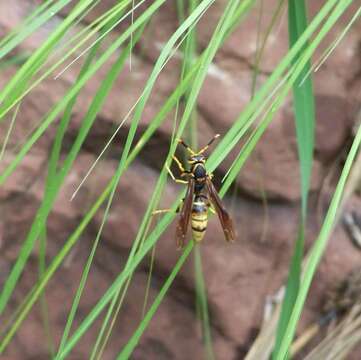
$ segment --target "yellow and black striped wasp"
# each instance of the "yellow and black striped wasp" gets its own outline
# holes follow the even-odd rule
[[[190,219],[191,223],[193,238],[195,242],[200,242],[203,238],[207,227],[208,219],[208,209],[217,213],[224,232],[226,240],[230,242],[235,240],[236,234],[232,220],[225,208],[212,182],[213,174],[207,172],[205,167],[206,159],[205,152],[209,147],[219,136],[219,133],[209,141],[207,145],[197,152],[193,151],[181,138],[177,141],[186,148],[190,155],[188,162],[190,166],[190,170],[186,170],[178,158],[174,155],[173,158],[181,172],[180,177],[187,180],[180,179],[176,179],[171,170],[167,167],[168,172],[174,181],[187,184],[187,190],[180,213],[176,231],[176,238],[177,248],[183,247]]]

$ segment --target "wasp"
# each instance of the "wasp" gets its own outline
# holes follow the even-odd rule
[[[197,152],[193,150],[181,139],[178,140],[179,144],[185,147],[189,154],[188,163],[190,166],[190,170],[186,170],[180,160],[175,155],[173,158],[177,165],[180,171],[180,177],[183,179],[177,179],[167,165],[167,169],[172,179],[178,183],[182,183],[187,184],[187,189],[183,204],[180,210],[179,220],[176,229],[176,238],[177,248],[183,248],[189,223],[191,221],[193,239],[197,243],[201,242],[207,229],[208,217],[208,210],[210,210],[218,215],[226,240],[230,242],[235,240],[236,234],[232,220],[225,208],[212,182],[213,174],[207,173],[205,165],[207,159],[204,154],[210,146],[220,135],[216,134],[202,149]],[[159,210],[156,212],[161,212],[165,210]]]

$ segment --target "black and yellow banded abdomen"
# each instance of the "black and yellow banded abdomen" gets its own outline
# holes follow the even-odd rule
[[[206,199],[204,195],[200,195],[195,197],[193,204],[192,211],[192,221],[191,219],[193,238],[195,242],[200,242],[203,238],[207,227],[208,217],[208,207],[205,201]]]

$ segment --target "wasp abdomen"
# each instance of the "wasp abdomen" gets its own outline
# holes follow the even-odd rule
[[[200,242],[203,238],[207,227],[208,217],[208,207],[205,201],[204,196],[196,196],[193,203],[192,212],[192,228],[193,238],[195,242]]]

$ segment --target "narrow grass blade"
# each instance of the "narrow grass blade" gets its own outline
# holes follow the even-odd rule
[[[12,293],[34,245],[35,241],[39,235],[43,227],[43,223],[51,209],[63,180],[69,171],[91,126],[97,112],[90,109],[86,117],[89,121],[85,121],[73,147],[68,156],[68,157],[63,166],[58,173],[57,186],[49,197],[47,201],[42,203],[42,205],[38,212],[37,217],[20,252],[19,256],[16,263],[7,279],[3,290],[0,296],[0,313],[3,311]],[[79,81],[73,86],[72,90],[61,101],[62,106],[72,99],[82,87],[78,85],[83,81]],[[148,8],[148,16],[160,6],[164,0],[160,1],[152,7]],[[93,105],[96,107],[100,106],[104,100],[104,98],[99,97]],[[137,19],[141,23],[143,23],[147,17],[141,17]],[[36,130],[41,132],[45,130],[44,126],[41,126],[41,129]],[[60,109],[59,103],[55,108],[58,112]],[[94,66],[85,74],[88,74],[90,70],[94,72]],[[85,80],[83,76],[81,80]],[[55,110],[52,114],[55,115]]]
[[[78,7],[75,8],[64,21],[66,26],[58,26],[56,32],[51,34],[48,39],[29,59],[17,72],[13,77],[0,92],[0,121],[11,108],[25,96],[29,93],[62,64],[69,57],[85,44],[87,40],[96,34],[116,17],[121,14],[130,0],[126,0],[115,6],[100,17],[101,21],[97,20],[71,38],[70,41],[64,43],[65,46],[84,34],[87,34],[80,41],[76,41],[70,50],[66,51],[59,45],[59,41],[63,39],[64,35],[89,9],[89,7],[79,12]],[[39,77],[35,79],[35,75],[52,60],[51,55],[53,56],[59,51],[62,56],[55,64],[51,63],[50,67],[41,73]],[[91,46],[92,47],[102,39],[98,38]],[[54,43],[48,41],[52,38]],[[58,32],[62,29],[62,32]]]
[[[125,62],[132,50],[132,48],[138,41],[144,29],[143,26],[135,35],[131,44],[129,44],[127,49],[123,51],[114,64],[113,64],[101,86],[98,92],[101,96],[101,101],[96,96],[93,100],[95,105],[98,101],[100,105],[105,100],[111,89],[115,81],[124,67]],[[69,334],[78,306],[90,269],[100,237],[100,232],[99,232],[94,242],[92,249],[85,266],[83,272],[79,286],[74,299],[62,337],[58,352],[62,352],[61,351]],[[100,106],[95,110],[91,104],[90,108],[92,111],[88,113],[95,119],[96,115],[100,110],[101,106]]]
[[[0,48],[2,47],[11,39],[18,33],[27,25],[40,14],[44,11],[45,11],[47,7],[51,5],[55,0],[48,0],[46,1],[45,1],[40,5],[35,8],[31,13],[31,14],[26,17],[22,22],[22,23],[15,27],[7,34],[0,40]]]
[[[324,252],[330,235],[334,226],[334,219],[336,218],[339,205],[342,199],[344,187],[361,142],[361,128],[360,126],[348,155],[329,207],[326,217],[318,237],[311,249],[309,258],[307,259],[299,293],[296,300],[286,331],[276,358],[278,360],[285,359],[294,335],[298,321],[302,311],[307,294],[318,265]]]
[[[302,216],[305,220],[307,213],[307,202],[310,184],[313,158],[314,142],[315,114],[315,107],[312,80],[309,76],[300,86],[299,81],[307,74],[311,66],[310,61],[308,61],[295,83],[293,87],[294,105],[294,111],[296,123],[296,131],[299,157],[300,161],[301,189]],[[290,48],[294,45],[307,27],[307,18],[305,1],[289,0],[289,26]]]
[[[314,141],[315,108],[312,81],[310,76],[299,86],[301,79],[308,73],[311,65],[309,60],[302,70],[293,87],[294,110],[298,150],[300,165],[301,189],[301,215],[297,239],[295,244],[294,253],[291,260],[285,296],[282,307],[277,331],[275,347],[273,356],[277,356],[278,350],[283,337],[299,290],[302,267],[302,262],[304,250],[304,240],[306,225],[308,195],[309,191],[313,159]],[[306,5],[304,0],[289,0],[288,6],[289,40],[291,48],[295,44],[307,27]]]
[[[304,244],[299,243],[304,240],[301,238],[296,246],[293,262],[291,265],[291,271],[288,284],[289,288],[289,293],[286,292],[286,297],[284,301],[284,309],[287,309],[287,313],[282,319],[282,313],[280,323],[281,325],[278,329],[276,345],[273,355],[273,359],[285,359],[296,327],[296,322],[291,322],[296,310],[296,305],[301,293],[305,293],[305,287],[303,281],[300,286],[296,293],[296,291],[291,283],[292,280],[296,282],[300,275],[302,256],[300,247]],[[327,20],[330,22],[335,21],[341,15],[345,8],[340,7],[336,7],[333,13],[334,17],[331,17]],[[302,211],[302,228],[300,231],[300,237],[304,236],[305,213],[307,210],[307,205],[303,204]],[[310,154],[309,149],[303,149],[303,153],[305,164],[311,159],[312,161],[312,154]],[[306,97],[304,96],[299,101],[301,105],[307,103]],[[302,163],[301,165],[301,175],[310,175],[310,170],[306,169],[305,174],[302,174]],[[309,129],[309,128],[304,131],[303,136],[307,135]],[[302,191],[308,190],[303,183]],[[302,200],[307,203],[307,198],[303,198]],[[310,115],[306,112],[303,116]],[[300,152],[300,160],[303,158]],[[347,7],[349,4],[342,4]],[[297,280],[295,275],[297,271]],[[292,331],[289,330],[292,325]],[[302,309],[298,309],[299,313]],[[290,278],[293,274],[293,279]],[[303,139],[307,143],[307,140]],[[319,254],[320,257],[323,254]]]
[[[157,0],[143,13],[136,20],[124,33],[117,38],[84,75],[78,82],[73,85],[66,95],[62,99],[50,112],[45,118],[44,120],[24,145],[15,158],[4,171],[0,176],[0,184],[4,182],[7,178],[16,168],[33,145],[43,134],[49,126],[56,118],[56,117],[68,102],[85,84],[99,69],[108,59],[124,42],[129,37],[132,32],[136,31],[143,23],[149,19],[152,15],[166,0]]]
[[[13,36],[12,36],[5,42],[0,43],[0,59],[2,58],[12,50],[19,44],[36,30],[39,28],[53,16],[68,4],[72,1],[70,0],[59,0],[52,5],[46,9],[44,6],[45,4],[49,3],[49,1],[44,4],[42,4],[40,10],[45,9],[40,14],[39,9],[35,8],[34,13],[29,15],[28,21],[26,21],[23,27],[17,31],[13,32]]]
[[[16,120],[19,109],[21,104],[19,103],[17,107],[16,107],[13,115],[7,132],[2,145],[1,147],[0,156],[0,163],[4,155],[8,142]]]
[[[144,108],[146,102],[149,96],[153,86],[168,57],[171,52],[173,47],[177,40],[192,24],[199,16],[209,4],[209,1],[203,1],[200,5],[179,28],[174,34],[163,49],[158,59],[150,76],[144,91],[143,92],[140,100],[136,107],[135,112],[128,135],[122,154],[117,171],[116,170],[115,182],[110,196],[108,202],[107,207],[102,224],[98,232],[97,239],[99,238],[109,209],[118,183],[121,175],[124,171],[126,165],[126,161],[135,135],[136,130]],[[137,239],[132,249],[136,249]],[[129,259],[132,259],[131,255]]]
[[[311,35],[315,32],[317,28],[327,16],[338,1],[336,0],[328,0],[313,19],[305,31],[300,37],[294,46],[290,49],[265,83],[255,95],[252,101],[248,104],[234,124],[224,137],[221,140],[219,146],[214,150],[209,159],[208,164],[212,163],[216,157],[218,165],[225,157],[229,152],[237,143],[244,133],[243,131],[243,127],[262,112],[264,102],[280,80],[282,75],[294,60],[301,49],[305,46]]]
[[[0,92],[0,98],[1,110],[4,106],[4,100],[8,97],[7,101],[11,101],[22,89],[28,86],[28,82],[36,69],[46,60],[53,48],[57,45],[58,41],[62,38],[72,24],[87,8],[91,4],[92,0],[80,0],[72,11],[48,38],[42,46],[34,52],[34,53],[16,73],[3,89]],[[4,116],[0,114],[0,120]]]
[[[178,273],[188,257],[193,247],[193,243],[191,241],[186,247],[173,269],[171,273],[167,279],[149,310],[137,329],[122,351],[117,357],[117,360],[124,360],[129,358],[137,344],[141,336],[145,330],[156,311],[160,305],[167,292],[175,278]]]
[[[196,304],[202,327],[202,332],[205,349],[205,356],[207,360],[214,360],[215,358],[212,341],[212,336],[210,320],[208,307],[208,303],[206,287],[202,265],[202,259],[200,249],[197,245],[194,250],[195,277]]]
[[[214,359],[214,358],[208,309],[206,289],[204,279],[201,261],[202,261],[201,254],[198,247],[196,247],[194,252],[195,276],[195,287],[196,309],[201,325],[205,349],[206,357],[208,359]],[[184,48],[182,47],[182,61],[181,80],[188,74],[197,55],[197,40],[196,29],[194,29],[188,33]],[[187,142],[194,149],[198,148],[197,133],[197,111],[195,108],[191,115],[190,121],[186,131],[188,141]],[[177,7],[178,17],[180,24],[184,19],[186,11],[183,0],[177,0]],[[189,0],[187,12],[192,12],[198,4],[198,0]],[[184,96],[184,102],[187,102],[188,92],[186,92]],[[177,106],[175,120],[176,122],[178,111],[178,103]]]

